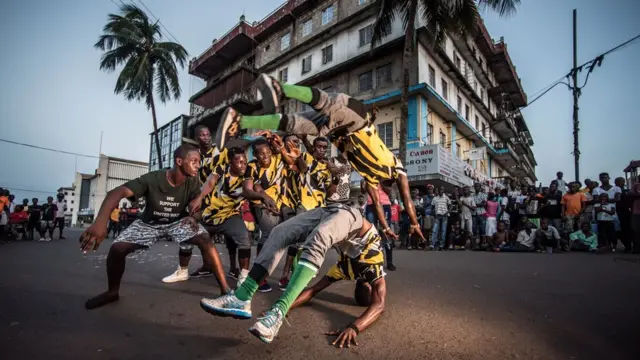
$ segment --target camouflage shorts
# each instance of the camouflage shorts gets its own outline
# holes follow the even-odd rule
[[[113,243],[120,242],[132,243],[149,248],[159,240],[168,239],[177,243],[182,247],[190,248],[194,245],[184,243],[199,235],[208,233],[202,225],[198,224],[198,227],[195,231],[189,224],[183,224],[181,219],[169,224],[154,225],[145,223],[140,220],[136,220],[119,235]]]

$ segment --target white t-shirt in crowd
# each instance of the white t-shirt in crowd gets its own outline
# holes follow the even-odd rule
[[[596,212],[596,220],[601,221],[614,221],[615,212],[613,216],[608,213],[604,212]],[[594,205],[594,212],[596,211],[595,210],[601,208],[605,210],[611,211],[616,211],[615,210],[615,204],[605,204],[597,203]]]
[[[534,230],[531,230],[531,234],[527,234],[526,230],[521,230],[523,231],[520,231],[517,237],[517,242],[530,248],[532,248],[534,244],[536,233]]]
[[[558,179],[554,180],[558,183],[558,190],[562,192],[563,196],[568,190],[567,182],[562,179]]]
[[[506,210],[509,202],[509,198],[507,197],[503,197],[500,202],[502,218],[500,219],[503,221],[510,221],[510,216]]]
[[[593,190],[592,193],[593,196],[596,201],[597,202],[600,195],[604,193],[607,193],[609,197],[609,201],[615,199],[615,195],[618,193],[622,193],[622,191],[620,187],[616,186],[612,186],[609,190],[606,190],[601,187],[599,187]],[[615,210],[615,203],[611,203],[611,206],[612,204]]]
[[[58,210],[56,212],[56,218],[64,218],[65,214],[66,206],[63,199],[63,201],[54,200],[53,204],[55,204],[56,205]]]

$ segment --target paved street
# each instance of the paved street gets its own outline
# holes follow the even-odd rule
[[[274,343],[265,346],[246,331],[253,322],[211,317],[199,308],[200,297],[219,293],[213,277],[164,286],[159,279],[173,271],[177,263],[177,246],[161,242],[149,252],[133,256],[128,261],[119,303],[91,311],[83,309],[85,299],[104,290],[106,285],[105,260],[110,241],[105,242],[99,252],[84,257],[77,249],[78,231],[71,231],[67,240],[45,243],[23,243],[0,245],[0,348],[3,359],[302,359],[351,358],[392,359],[640,359],[640,286],[640,258],[621,255],[559,254],[502,254],[459,252],[396,252],[398,271],[388,274],[387,311],[373,327],[358,337],[360,346],[347,350],[333,349],[328,344],[330,339],[320,334],[348,324],[362,311],[352,300],[353,284],[345,282],[334,286],[306,307],[293,311]],[[280,295],[279,289],[269,294],[257,294],[252,308],[257,315]],[[333,251],[325,263],[324,270],[336,260]],[[199,265],[201,259],[193,258],[192,269]]]

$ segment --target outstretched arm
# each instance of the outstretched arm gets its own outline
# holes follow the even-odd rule
[[[399,175],[399,176],[396,182],[404,205],[409,217],[411,224],[410,233],[417,236],[423,241],[425,241],[424,235],[421,232],[419,223],[417,217],[415,208],[412,200],[410,196],[410,192],[409,188],[408,179],[405,175]]]
[[[102,204],[95,221],[80,237],[80,247],[83,252],[92,251],[96,250],[107,235],[107,225],[112,211],[118,206],[120,201],[124,198],[133,197],[134,195],[133,191],[124,186],[120,186],[107,193],[106,197]]]
[[[217,172],[213,171],[208,177],[205,183],[201,187],[199,194],[190,202],[189,207],[190,214],[192,215],[200,210],[202,202],[205,196],[206,196],[212,192],[216,184],[220,177]]]
[[[350,347],[351,343],[358,346],[356,339],[357,335],[372,325],[380,316],[384,312],[386,297],[386,283],[384,277],[372,283],[371,298],[371,303],[364,313],[345,329],[341,331],[327,333],[327,335],[338,335],[337,339],[332,344],[341,348],[345,346]]]
[[[304,290],[298,297],[291,306],[290,309],[293,309],[303,305],[312,299],[316,295],[323,290],[331,285],[329,281],[326,276],[325,276],[311,287]]]
[[[374,206],[376,216],[383,229],[383,233],[393,239],[397,239],[398,237],[393,231],[387,223],[383,208],[380,202],[377,189],[370,185],[365,182],[364,187],[366,190],[372,201],[372,205]],[[382,186],[380,183],[378,186]]]

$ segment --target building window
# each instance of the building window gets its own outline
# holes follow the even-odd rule
[[[456,157],[461,158],[462,158],[462,151],[461,147],[459,143],[456,143]]]
[[[390,85],[392,81],[391,70],[391,64],[389,64],[378,67],[376,71],[376,87],[381,87],[385,86]]]
[[[71,208],[70,211],[73,212],[73,208]]]
[[[465,104],[465,118],[466,120],[470,120],[470,109],[469,105]]]
[[[71,204],[74,204],[74,200],[71,200]]]
[[[429,64],[428,68],[429,74],[429,83],[435,90],[436,84],[436,76],[435,69],[431,66]]]
[[[484,103],[485,99],[485,93],[484,88],[481,87],[480,90],[480,96],[483,103]]]
[[[334,6],[332,3],[332,5],[326,8],[322,11],[322,25],[325,25],[329,23],[333,20],[334,16]]]
[[[281,51],[284,50],[288,49],[290,45],[290,33],[287,33],[281,37],[281,47],[280,45]]]
[[[433,125],[431,124],[427,124],[427,144],[433,144]]]
[[[388,123],[379,124],[378,127],[378,133],[380,138],[388,148],[392,148],[393,146],[393,122],[386,122]]]
[[[302,75],[311,71],[311,67],[312,55],[310,55],[308,56],[302,60]]]
[[[459,57],[455,51],[453,55],[454,59],[454,63],[455,65],[459,70],[461,67],[461,61]]]
[[[482,133],[483,137],[486,137],[486,123],[483,123],[482,126]]]
[[[447,138],[445,133],[441,130],[440,131],[440,145],[443,147],[447,147]]]
[[[359,92],[363,92],[372,90],[373,88],[373,82],[372,71],[369,71],[359,75]]]
[[[64,200],[65,205],[67,202],[67,200]]]
[[[448,100],[448,83],[443,79],[441,79],[442,93],[444,99],[447,100]]]
[[[322,49],[322,64],[326,64],[332,61],[333,59],[333,49],[332,45],[330,45]]]
[[[460,96],[457,96],[457,112],[460,114],[462,114],[462,100]]]
[[[278,75],[279,81],[284,82],[286,83],[288,80],[288,67],[285,67],[278,72]]]
[[[366,45],[371,43],[372,36],[373,32],[373,25],[369,25],[359,30],[359,46],[362,47]]]
[[[476,114],[475,119],[475,126],[476,130],[479,130],[480,128],[480,124],[478,116]]]
[[[479,63],[480,67],[484,70],[484,66],[483,61],[481,58],[478,58]]]
[[[311,34],[312,32],[312,19],[309,19],[302,23],[302,34],[303,36],[307,36]]]

